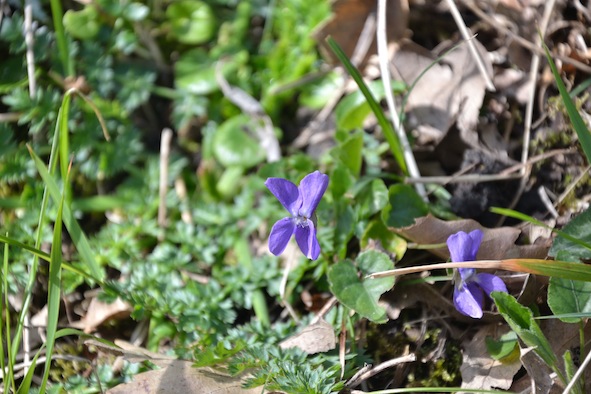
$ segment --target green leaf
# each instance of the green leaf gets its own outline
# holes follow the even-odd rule
[[[560,315],[574,313],[591,313],[591,282],[580,281],[551,277],[548,292],[548,303],[554,315]],[[561,321],[569,323],[575,323],[580,321],[580,318],[560,318]]]
[[[364,218],[368,217],[382,210],[387,205],[389,194],[388,189],[382,179],[374,179],[369,182],[366,185],[356,196],[357,204],[359,208],[359,217]]]
[[[244,168],[239,166],[231,166],[226,168],[222,175],[219,179],[217,183],[217,190],[222,197],[228,198],[233,196],[237,194],[240,190],[239,186],[240,182],[244,175]]]
[[[416,218],[424,216],[429,212],[428,206],[410,185],[397,184],[390,187],[388,195],[389,203],[382,212],[382,219],[388,227],[399,228],[409,226],[413,224]]]
[[[23,59],[19,56],[12,56],[3,61],[3,67],[0,68],[0,94],[6,94],[12,92],[17,88],[26,86],[28,84],[28,80],[26,70],[23,66]]]
[[[211,59],[208,52],[201,48],[197,48],[188,51],[182,54],[174,66],[175,86],[177,89],[186,90],[191,93],[199,95],[206,95],[219,89],[215,76],[215,64],[214,59]],[[235,71],[238,65],[245,63],[248,56],[247,52],[240,52],[232,56],[231,61],[224,62],[220,69],[225,77]]]
[[[375,240],[379,240],[383,248],[388,252],[396,255],[397,260],[400,260],[404,255],[407,249],[407,245],[406,240],[391,231],[386,227],[381,219],[377,218],[369,222],[360,240],[361,249],[365,249],[368,245],[370,239]]]
[[[88,40],[93,38],[99,33],[100,26],[97,20],[98,18],[98,13],[93,5],[89,5],[79,11],[67,10],[63,17],[63,21],[64,29],[72,36],[81,40]]]
[[[346,247],[353,234],[356,221],[356,216],[351,206],[339,203],[337,211],[337,222],[335,227],[334,244],[334,249],[340,257],[344,257],[346,254]]]
[[[335,108],[335,118],[337,129],[352,130],[362,127],[366,118],[371,112],[371,108],[368,103],[363,94],[360,90],[356,90],[343,98]],[[376,99],[379,100],[379,96],[384,96],[383,84],[376,84],[375,82],[367,86]]]
[[[349,189],[353,184],[355,179],[351,174],[347,167],[342,163],[337,163],[335,167],[332,170],[330,177],[331,182],[329,184],[329,188],[335,200],[341,198]]]
[[[517,334],[513,331],[510,331],[503,335],[497,340],[490,337],[485,337],[485,342],[487,350],[493,359],[503,361],[507,361],[519,358],[519,347],[517,338]]]
[[[588,208],[572,220],[566,225],[555,239],[548,253],[550,256],[557,257],[560,252],[562,260],[578,261],[581,259],[591,259],[591,251],[588,246],[591,245],[591,210]],[[574,243],[574,240],[565,238],[563,234],[567,235],[579,241]]]
[[[387,255],[379,251],[371,250],[362,253],[356,258],[357,267],[349,260],[345,260],[338,263],[329,268],[328,277],[330,288],[333,293],[341,303],[351,309],[355,310],[360,315],[378,323],[383,323],[387,321],[385,311],[378,303],[380,296],[385,292],[391,289],[395,282],[395,277],[388,277],[377,279],[364,279],[365,276],[371,273],[392,269],[394,265]],[[361,279],[358,273],[357,268],[361,271]]]
[[[342,99],[335,108],[335,118],[337,129],[352,130],[362,128],[365,120],[372,110],[361,90],[356,90]],[[380,81],[372,81],[367,87],[377,101],[382,101],[385,97],[384,84]],[[404,91],[405,85],[401,82],[395,81],[393,87],[394,92],[397,93]]]
[[[134,2],[127,5],[123,10],[123,17],[128,20],[134,22],[138,22],[144,20],[149,14],[149,7],[143,4],[136,2]]]
[[[357,132],[350,136],[334,150],[334,154],[351,172],[355,176],[359,176],[361,168],[362,162],[363,136],[363,132]]]
[[[330,72],[329,74],[320,79],[316,82],[304,87],[302,94],[298,97],[299,103],[303,106],[313,109],[320,110],[325,107],[333,94],[337,90],[342,86],[344,78],[336,72]]]
[[[531,310],[519,304],[515,298],[508,294],[503,292],[492,292],[491,295],[500,313],[512,329],[528,347],[535,347],[535,351],[549,367],[556,371],[558,368],[557,358],[550,345],[534,318]]]
[[[565,369],[565,374],[568,382],[571,382],[577,371],[577,368],[574,363],[571,352],[570,350],[566,350],[563,356],[563,358]],[[579,379],[572,388],[569,392],[575,394],[582,394],[585,392],[583,388],[582,381],[583,380]]]
[[[254,139],[243,130],[248,129],[252,130],[263,126],[253,123],[249,117],[240,115],[232,118],[221,124],[214,134],[213,141],[213,154],[217,161],[226,167],[234,167],[250,168],[264,161],[265,157],[265,152]]]
[[[171,26],[171,32],[179,42],[186,44],[202,44],[208,42],[213,36],[215,32],[216,20],[214,13],[209,5],[200,1],[187,0],[174,2],[167,7],[166,14]]]
[[[582,264],[578,262],[572,262],[552,260],[530,259],[510,259],[504,261],[509,262],[508,266],[510,270],[521,272],[526,272],[534,274],[573,280],[586,281],[591,282],[591,266],[586,264]],[[561,253],[556,257],[561,258]]]

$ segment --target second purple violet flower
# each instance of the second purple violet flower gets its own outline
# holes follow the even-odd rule
[[[487,273],[476,273],[475,268],[459,268],[457,271],[459,276],[455,281],[455,286],[453,298],[454,304],[457,310],[463,314],[475,318],[481,318],[483,315],[484,293],[490,297],[490,293],[494,291],[501,291],[507,293],[507,289],[502,279],[495,275]],[[452,235],[448,238],[447,243],[450,253],[452,262],[474,261],[481,243],[483,236],[482,230],[475,230],[469,233],[461,231]]]

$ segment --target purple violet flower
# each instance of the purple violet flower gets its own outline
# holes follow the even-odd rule
[[[272,228],[269,238],[269,250],[276,256],[280,255],[285,249],[289,241],[294,233],[298,245],[303,253],[310,259],[316,260],[320,253],[320,247],[316,235],[316,220],[315,211],[327,187],[329,179],[327,175],[316,171],[305,176],[300,183],[299,187],[288,180],[281,178],[268,178],[265,183],[267,187],[291,215],[276,222]]]
[[[484,315],[482,309],[484,302],[483,292],[490,296],[490,292],[497,291],[507,292],[507,289],[502,279],[495,275],[487,273],[476,273],[475,268],[459,268],[456,272],[460,274],[455,280],[455,286],[453,299],[456,309],[463,314],[475,318],[480,318]],[[448,238],[447,243],[450,253],[452,262],[474,261],[481,243],[483,235],[482,231],[478,230],[474,230],[468,234],[462,231],[454,234]]]

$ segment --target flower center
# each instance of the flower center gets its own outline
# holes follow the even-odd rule
[[[296,226],[303,228],[308,227],[308,218],[304,216],[299,215],[294,218]]]
[[[454,283],[457,289],[462,290],[467,284],[476,280],[476,270],[472,268],[467,268],[463,269],[461,274],[460,269],[456,269],[454,273]]]

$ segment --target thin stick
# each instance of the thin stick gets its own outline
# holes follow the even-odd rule
[[[21,114],[19,113],[0,113],[0,123],[9,122],[15,122],[19,120],[21,116]]]
[[[35,64],[33,47],[34,43],[34,39],[32,23],[32,7],[31,0],[25,0],[24,15],[24,32],[26,48],[26,56],[27,70],[29,86],[29,93],[31,98],[34,98],[36,89]]]
[[[310,325],[318,323],[321,319],[323,319],[326,314],[336,305],[338,301],[336,297],[334,295],[333,297],[329,299],[315,317],[314,317],[310,323]]]
[[[445,184],[458,183],[476,183],[487,182],[502,181],[521,178],[521,176],[517,174],[470,174],[472,175],[456,176],[429,176],[417,178],[408,178],[403,181],[406,183],[429,183],[445,185]]]
[[[32,22],[32,5],[30,0],[25,0],[24,13],[24,29],[23,33],[25,38],[27,71],[28,76],[29,92],[31,99],[34,99],[36,90],[35,65],[33,45],[34,45],[34,40]],[[23,330],[23,346],[24,358],[23,362],[25,366],[23,370],[26,375],[31,359],[30,332],[29,328],[30,322],[30,318],[28,310],[25,312]],[[0,13],[3,13],[3,8]]]
[[[160,165],[159,188],[159,197],[158,220],[158,224],[163,230],[167,224],[167,216],[166,197],[168,189],[168,170],[170,151],[171,144],[173,133],[171,129],[165,128],[162,132],[161,138],[160,155]]]
[[[193,219],[192,214],[189,208],[189,203],[187,189],[185,181],[182,177],[176,177],[174,184],[175,190],[179,199],[182,203],[181,210],[181,218],[185,224],[193,224]]]
[[[462,175],[442,176],[424,177],[412,179],[408,178],[404,180],[407,183],[415,183],[419,182],[423,183],[444,184],[442,185],[453,183],[474,183],[487,182],[502,181],[522,178],[520,174],[511,174],[524,167],[528,167],[535,163],[560,154],[573,154],[577,151],[573,149],[559,149],[540,154],[530,158],[525,166],[520,163],[505,169],[497,174],[476,174]]]
[[[370,378],[386,369],[393,367],[400,364],[408,363],[416,361],[416,355],[413,353],[407,355],[392,359],[379,364],[373,368],[369,369],[364,368],[362,369],[363,373],[354,375],[345,386],[348,388],[353,388],[357,386],[362,382]]]
[[[367,275],[366,278],[370,279],[374,279],[392,276],[399,276],[438,269],[459,268],[473,268],[496,269],[503,269],[503,260],[479,260],[477,261],[441,263],[424,265],[412,267],[396,269],[378,272]]]
[[[530,89],[526,106],[526,110],[524,124],[524,131],[521,160],[522,164],[526,163],[528,159],[533,113],[533,107],[535,98],[536,86],[536,82],[541,54],[535,53],[532,59],[529,76]],[[556,0],[549,0],[546,4],[540,29],[540,35],[536,37],[536,46],[541,47],[542,39],[545,35],[546,31],[555,1]],[[524,166],[521,172],[521,176],[525,176],[526,170]]]
[[[559,196],[556,201],[555,206],[558,206],[572,191],[577,184],[585,177],[589,175],[589,171],[591,168],[591,166],[587,166],[585,170],[574,179]]]
[[[559,215],[554,206],[544,186],[540,186],[538,189],[538,194],[542,202],[546,208],[548,212],[554,219],[558,218]]]
[[[446,0],[450,9],[450,11],[462,36],[467,43],[473,58],[476,63],[480,73],[484,80],[487,88],[490,91],[494,91],[496,90],[489,74],[478,52],[474,43],[471,38],[472,36],[464,22],[462,17],[454,1],[452,0]]]
[[[387,0],[378,0],[378,15],[376,35],[380,70],[384,87],[386,99],[392,120],[393,125],[396,132],[402,148],[405,161],[409,172],[410,178],[417,178],[421,176],[415,159],[403,126],[398,115],[392,92],[389,63],[386,29],[386,8]],[[428,201],[426,190],[422,183],[415,183],[415,187],[419,195],[426,201]]]

